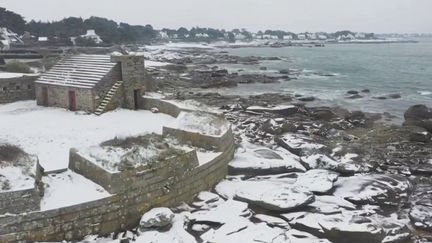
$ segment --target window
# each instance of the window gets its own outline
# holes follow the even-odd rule
[[[32,86],[31,85],[27,85],[27,87],[30,91],[32,88]]]
[[[16,86],[16,90],[20,90],[21,87],[18,85]]]
[[[7,87],[3,87],[2,89],[3,91],[7,91]]]

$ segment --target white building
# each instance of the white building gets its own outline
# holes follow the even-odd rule
[[[325,35],[321,34],[317,36],[319,40],[327,40],[327,36]]]
[[[1,41],[3,45],[3,49],[9,49],[11,44],[22,44],[24,43],[18,34],[15,33],[6,28],[2,27],[0,27],[0,41]]]
[[[197,38],[209,38],[209,35],[205,33],[198,33],[194,36]]]
[[[81,35],[80,37],[82,38],[89,39],[93,40],[96,44],[99,44],[103,42],[99,35],[96,34],[95,30],[91,29],[89,29],[85,35]]]
[[[292,40],[293,38],[293,36],[291,35],[284,35],[283,38],[285,40]]]
[[[299,40],[306,40],[306,35],[304,34],[298,34],[297,37]]]
[[[38,37],[38,42],[47,42],[48,41],[48,37]]]

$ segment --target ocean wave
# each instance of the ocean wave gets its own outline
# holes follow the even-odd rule
[[[432,95],[432,91],[426,91],[428,90],[424,91],[417,91],[417,93],[423,96],[427,96]]]

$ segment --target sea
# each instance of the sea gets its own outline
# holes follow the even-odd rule
[[[256,83],[250,84],[241,84],[235,88],[221,88],[216,91],[226,94],[248,95],[275,92],[313,96],[318,99],[308,105],[340,106],[352,110],[360,110],[369,112],[390,113],[393,117],[392,121],[400,124],[403,120],[403,114],[411,105],[420,104],[432,106],[432,39],[420,39],[418,43],[361,44],[328,44],[322,47],[244,48],[226,49],[231,55],[245,56],[280,57],[281,60],[260,62],[256,65],[248,65],[232,64],[222,66],[231,72],[246,73],[264,73],[270,75],[278,75],[280,70],[287,69],[299,73],[294,80],[265,84]],[[368,88],[371,93],[360,93],[363,98],[353,99],[347,98],[347,91],[352,90],[360,91]],[[381,100],[376,98],[392,94],[399,94],[402,98]]]

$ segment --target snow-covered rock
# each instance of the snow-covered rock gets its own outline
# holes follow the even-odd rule
[[[430,231],[432,231],[432,206],[420,205],[414,205],[416,206],[412,207],[409,213],[409,217],[413,225],[418,228]]]
[[[169,208],[153,208],[142,216],[142,217],[139,224],[141,229],[148,228],[157,228],[170,226],[172,223],[175,215],[174,214]]]
[[[335,190],[334,195],[338,197],[343,198],[357,205],[369,204],[374,205],[390,205],[397,206],[407,198],[412,186],[410,182],[405,177],[396,175],[356,175],[351,177],[339,178],[335,185]]]
[[[251,204],[268,210],[277,211],[284,211],[296,209],[312,203],[314,200],[314,195],[307,191],[302,190],[291,185],[287,185],[283,182],[261,181],[244,181],[236,188],[235,198],[239,200],[247,202]]]
[[[300,172],[295,185],[308,191],[315,193],[321,193],[321,194],[329,192],[333,188],[333,184],[339,177],[338,173],[333,172],[328,170],[314,169],[302,174]]]
[[[290,172],[302,172],[306,169],[300,164],[299,157],[292,154],[288,152],[278,151],[274,151],[266,149],[260,149],[252,151],[246,148],[243,152],[237,152],[235,155],[234,160],[229,163],[229,170],[230,174],[258,175],[278,174]]]

